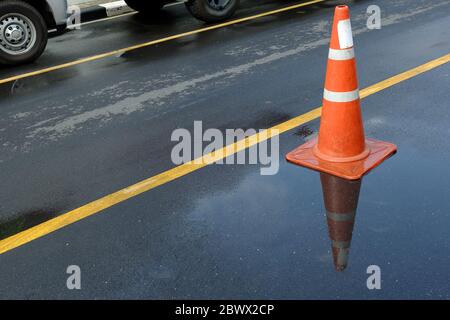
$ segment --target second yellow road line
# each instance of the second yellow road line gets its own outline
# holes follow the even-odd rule
[[[320,117],[321,113],[321,106],[306,113],[275,126],[255,135],[247,137],[242,141],[237,142],[200,158],[179,166],[147,179],[87,204],[43,223],[0,241],[0,255],[71,224],[93,215],[145,192],[189,174],[219,160],[223,159],[247,148],[257,143],[264,141],[282,133],[297,127]],[[450,53],[439,58],[380,82],[364,89],[360,91],[361,98],[364,98],[428,71],[450,62]]]
[[[315,4],[326,1],[327,0],[315,0],[306,2],[258,14],[210,26],[166,37],[140,44],[119,49],[88,57],[79,59],[74,61],[46,68],[10,77],[2,79],[0,79],[0,84],[2,84],[26,78],[43,74],[58,70],[63,69],[82,64],[125,53],[131,51],[147,47],[185,37],[233,25],[276,14],[284,12]]]

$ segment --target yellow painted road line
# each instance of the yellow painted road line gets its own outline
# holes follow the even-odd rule
[[[274,136],[295,128],[320,117],[321,113],[321,106],[308,112],[275,126],[255,135],[247,137],[242,141],[234,143],[219,150],[197,159],[199,163],[195,160],[166,171],[99,199],[24,231],[0,241],[0,255],[46,235],[64,227],[100,212],[117,204],[123,202],[140,194],[177,179],[252,146],[253,145],[271,138]],[[361,98],[364,98],[445,64],[450,62],[450,53],[439,58],[387,79],[364,89],[360,91]]]
[[[280,13],[319,3],[326,1],[327,0],[315,0],[306,2],[258,14],[210,26],[195,30],[174,35],[159,39],[136,45],[111,51],[104,53],[80,59],[70,62],[34,71],[6,78],[0,80],[0,84],[2,84],[26,78],[43,74],[58,70],[67,68],[82,64],[125,53],[131,51],[178,39],[189,36],[229,26]]]

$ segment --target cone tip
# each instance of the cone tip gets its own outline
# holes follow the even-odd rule
[[[346,268],[346,265],[336,265],[335,268],[335,270],[339,272],[343,272]]]
[[[336,5],[336,10],[348,10],[348,6],[346,5],[338,5],[337,7]]]
[[[348,6],[346,5],[339,5],[335,7],[335,18],[337,18],[337,20],[342,20],[349,19],[350,17],[350,11]]]

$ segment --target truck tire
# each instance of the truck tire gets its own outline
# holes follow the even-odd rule
[[[14,65],[31,62],[37,59],[42,53],[47,45],[48,33],[47,26],[42,16],[34,7],[23,1],[10,1],[0,1],[0,63],[5,64]]]
[[[190,0],[186,2],[186,6],[189,12],[196,18],[205,22],[209,23],[216,22],[228,19],[234,14],[237,9],[239,5],[239,0]]]
[[[144,13],[152,13],[161,9],[167,2],[166,0],[125,0],[125,1],[128,6],[134,10]]]

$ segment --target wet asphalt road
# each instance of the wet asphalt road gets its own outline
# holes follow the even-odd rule
[[[396,143],[400,151],[363,180],[348,269],[342,273],[334,272],[318,174],[281,162],[277,176],[261,176],[256,165],[209,166],[0,256],[0,298],[369,298],[449,298],[449,243],[446,236],[449,225],[448,170],[443,159],[449,158],[448,95],[450,66],[446,65],[364,99],[363,110],[367,135]],[[204,128],[266,128],[320,106],[332,8],[316,5],[155,46],[0,86],[0,217],[2,238],[173,167],[170,136],[175,128],[192,129],[194,120],[202,120]],[[450,1],[413,1],[376,1],[383,13],[383,29],[367,30],[365,10],[373,1],[352,1],[352,17],[361,89],[450,52]],[[48,53],[35,65],[0,71],[0,78],[149,40],[201,26],[179,7],[169,8],[157,24],[141,23],[145,17],[134,15],[89,25],[50,41]],[[317,131],[318,120],[280,136],[280,155],[284,155]],[[82,268],[83,290],[74,292],[65,289],[67,265],[77,264]],[[366,289],[366,267],[372,264],[381,266],[384,286],[379,292]],[[248,0],[239,15],[244,16],[281,5],[269,0],[260,8]]]

